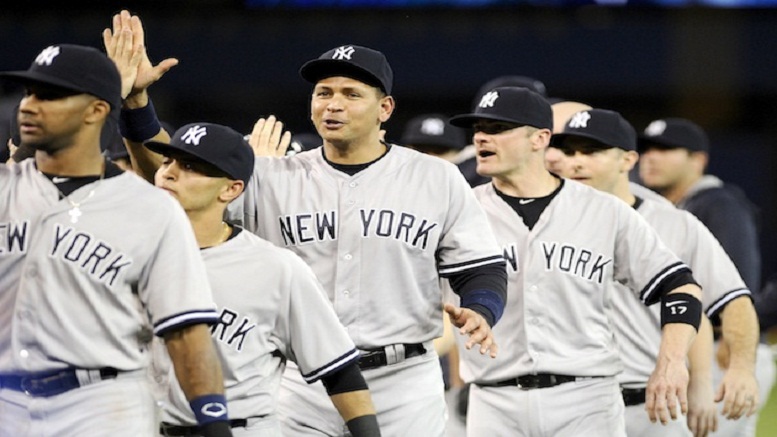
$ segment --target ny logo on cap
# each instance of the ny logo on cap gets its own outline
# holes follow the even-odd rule
[[[39,65],[51,65],[53,61],[60,53],[60,48],[57,46],[50,46],[45,49],[36,57],[35,62]]]
[[[496,100],[499,96],[499,94],[495,91],[491,91],[482,96],[480,103],[478,105],[480,108],[493,107]]]
[[[190,128],[182,135],[181,140],[188,144],[199,145],[200,139],[207,134],[206,128],[196,125]]]
[[[575,113],[572,118],[567,125],[571,128],[587,128],[587,124],[591,117],[591,115],[586,111]]]
[[[332,59],[341,60],[351,60],[353,53],[354,55],[355,49],[351,46],[341,46],[335,50],[334,55],[333,53]]]
[[[648,125],[645,129],[644,133],[649,136],[658,136],[664,133],[667,126],[666,122],[663,120],[655,120]]]
[[[443,135],[445,127],[445,122],[438,118],[431,118],[423,120],[420,130],[424,134],[432,136],[438,136]]]

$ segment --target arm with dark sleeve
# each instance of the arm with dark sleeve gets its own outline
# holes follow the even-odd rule
[[[507,282],[506,263],[502,262],[484,265],[453,274],[448,277],[452,290],[460,297],[461,307],[470,309],[483,316],[490,326],[494,326],[502,316],[507,298]]]
[[[358,361],[354,361],[335,372],[321,378],[322,382],[326,389],[332,402],[347,425],[353,437],[379,437],[380,433],[375,409],[365,380],[358,365]]]

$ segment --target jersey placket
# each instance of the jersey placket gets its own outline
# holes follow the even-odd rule
[[[334,280],[334,306],[335,310],[350,336],[358,345],[361,341],[359,329],[359,305],[361,290],[361,280],[362,241],[360,233],[353,231],[361,228],[359,215],[364,203],[363,195],[358,176],[341,180],[339,190],[339,204],[340,228],[352,230],[340,233],[337,246],[336,274]]]

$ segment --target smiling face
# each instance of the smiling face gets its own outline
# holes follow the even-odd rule
[[[339,76],[321,79],[315,86],[311,101],[311,119],[317,131],[324,141],[339,148],[371,141],[377,141],[379,137],[380,125],[389,119],[393,111],[394,105],[393,97],[385,95],[377,88],[354,79]]]

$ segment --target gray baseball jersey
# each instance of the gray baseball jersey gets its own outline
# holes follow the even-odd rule
[[[350,176],[335,169],[324,160],[322,148],[283,158],[257,158],[255,171],[243,196],[230,210],[230,217],[243,221],[245,227],[279,246],[294,250],[311,267],[324,286],[339,318],[356,344],[363,349],[401,343],[422,343],[442,335],[442,302],[439,277],[480,266],[504,261],[483,213],[464,178],[452,163],[402,147],[392,146],[383,157],[357,174]]]
[[[475,187],[474,192],[486,211],[498,240],[504,248],[508,274],[508,299],[503,318],[493,331],[501,346],[499,356],[493,360],[473,354],[462,354],[461,373],[466,382],[491,383],[527,374],[548,373],[582,376],[613,376],[622,370],[611,322],[608,316],[608,295],[615,291],[613,284],[616,280],[623,283],[645,303],[657,300],[662,278],[687,267],[663,243],[641,216],[617,198],[571,180],[562,180],[563,186],[542,213],[532,230],[528,229],[516,212],[497,194],[492,184]]]
[[[69,198],[81,201],[79,217],[71,218],[69,211],[73,209],[66,199],[60,200],[56,187],[36,169],[33,159],[11,166],[0,165],[0,236],[0,372],[35,372],[69,367],[90,368],[112,367],[122,370],[143,369],[150,360],[149,345],[153,333],[160,334],[186,324],[217,321],[217,316],[193,233],[184,212],[174,199],[129,172],[89,184],[75,191]]]
[[[703,288],[702,299],[703,309],[708,317],[715,319],[725,305],[733,299],[750,294],[732,261],[709,230],[692,214],[669,205],[645,199],[636,209],[656,231],[666,245],[693,270],[695,278]],[[622,292],[612,294],[613,320],[625,369],[617,378],[624,386],[645,387],[655,365],[661,338],[660,321],[660,309],[657,305],[645,310],[636,299]]]
[[[244,418],[275,415],[276,397],[286,359],[292,359],[297,363],[305,381],[312,383],[358,359],[358,352],[328,302],[325,292],[309,267],[293,252],[275,246],[244,230],[223,244],[202,250],[208,277],[220,315],[219,323],[212,327],[212,333],[221,361],[227,400],[231,418]],[[161,340],[155,344],[153,365],[155,380],[169,391],[165,394],[163,421],[181,425],[196,425],[195,420],[188,403],[175,378],[174,371]]]

